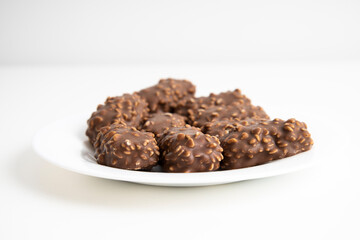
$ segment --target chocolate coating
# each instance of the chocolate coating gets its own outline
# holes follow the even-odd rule
[[[189,81],[185,80],[177,80],[168,78],[170,79],[161,79],[157,85],[144,89],[137,93],[148,102],[151,113],[158,112],[172,112],[178,105],[181,100],[187,97],[194,96],[195,91],[196,89],[194,85]]]
[[[211,106],[215,105],[216,106],[226,106],[234,103],[238,103],[246,105],[250,105],[251,103],[250,99],[249,99],[244,95],[243,95],[239,89],[235,89],[234,91],[230,91],[224,92],[217,94],[211,93],[208,98],[211,100],[205,101],[204,102],[203,104],[207,104]],[[210,105],[209,103],[210,101]]]
[[[206,109],[199,109],[196,115],[193,125],[197,127],[203,127],[209,122],[223,120],[230,120],[232,119],[241,120],[249,118],[261,120],[259,119],[269,119],[269,116],[265,112],[260,106],[256,106],[243,104],[237,102],[230,105],[224,106],[213,106]]]
[[[129,127],[121,124],[115,124],[101,128],[94,145],[96,149],[95,156],[99,164],[117,168],[132,170],[149,170],[158,163],[159,157],[159,149],[156,141],[152,133],[142,132],[133,127]]]
[[[220,162],[223,158],[219,140],[216,137],[204,134],[197,128],[187,125],[184,127],[177,127],[171,128],[164,133],[159,142],[159,144],[161,151],[161,164],[165,172],[200,172],[213,171],[218,169],[220,165]]]
[[[266,121],[252,125],[244,126],[230,133],[220,141],[223,148],[224,159],[221,163],[221,169],[235,169],[249,167],[266,163],[275,160],[294,155],[311,149],[313,142],[307,129],[306,124],[293,119],[285,121],[279,119],[275,119],[271,121]]]
[[[209,122],[205,124],[202,131],[212,136],[216,136],[217,137],[221,140],[223,137],[234,131],[238,129],[238,130],[242,128],[242,126],[246,126],[255,124],[265,120],[263,120],[247,118],[243,120],[229,119],[228,119],[217,121]]]
[[[194,115],[194,111],[199,108],[198,107],[197,102],[195,97],[190,96],[188,97],[187,97],[178,102],[178,104],[176,108],[174,109],[174,113],[176,113],[185,117],[189,122],[189,117]]]
[[[99,105],[88,121],[88,128],[85,132],[95,150],[95,156],[99,164],[117,168],[133,170],[151,170],[153,166],[160,164],[164,172],[199,172],[214,171],[218,169],[234,169],[254,166],[297,154],[311,149],[313,142],[307,129],[306,124],[293,119],[285,121],[278,119],[270,121],[269,117],[261,107],[253,105],[250,100],[238,89],[217,94],[212,93],[205,97],[194,98],[195,86],[187,80],[177,80],[169,78],[160,80],[158,84],[131,94],[125,94],[119,97],[108,97],[104,104]],[[186,122],[195,126],[186,125]]]
[[[99,151],[100,151],[100,147],[103,148],[103,147],[101,144],[105,143],[111,139],[116,132],[116,130],[125,128],[128,129],[130,128],[127,124],[121,121],[114,120],[116,121],[112,124],[108,126],[101,127],[98,133],[95,141],[93,145],[93,146],[95,150],[95,156],[97,156]]]
[[[119,97],[110,97],[105,101],[104,105],[99,105],[88,121],[88,129],[86,130],[86,134],[89,138],[89,141],[94,144],[97,135],[99,131],[102,127],[111,125],[116,121],[122,121],[128,125],[138,128],[144,117],[148,115],[147,103],[136,94],[125,94]]]
[[[196,98],[192,97],[188,97],[180,101],[177,108],[176,107],[175,112],[188,118],[190,123],[194,122],[196,117],[196,112],[200,109],[206,109],[213,106],[226,106],[235,103],[239,103],[245,105],[251,105],[251,101],[245,95],[244,96],[238,88],[233,91],[228,91],[217,94],[211,93],[209,96]]]
[[[143,125],[142,130],[143,130],[154,133],[156,138],[158,139],[159,138],[161,134],[163,134],[165,130],[167,130],[172,127],[181,127],[186,125],[185,121],[185,117],[182,116],[174,113],[175,114],[169,113],[153,113],[147,120]]]

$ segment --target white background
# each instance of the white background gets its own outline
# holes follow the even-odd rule
[[[359,118],[360,42],[360,1],[97,1],[23,1],[0,1],[0,191],[0,239],[236,239],[360,239],[359,224],[360,220],[359,129],[357,123]],[[198,87],[198,96],[238,88],[273,117],[287,118],[294,117],[307,123],[315,141],[314,152],[319,163],[311,168],[282,176],[210,187],[180,188],[155,187],[94,178],[70,172],[51,165],[34,153],[31,146],[32,137],[41,127],[60,118],[86,110],[90,114],[106,97],[131,92],[156,83],[159,78],[168,76],[191,79]]]
[[[200,62],[299,60],[360,60],[360,33],[359,29],[360,15],[360,2],[356,0],[308,0],[296,1],[278,0],[268,1],[262,0],[246,1],[226,0],[218,1],[210,0],[154,1],[108,0],[64,0],[60,1],[36,0],[0,0],[0,63],[10,64],[19,63],[129,63]]]

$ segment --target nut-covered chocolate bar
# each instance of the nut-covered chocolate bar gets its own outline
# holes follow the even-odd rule
[[[196,98],[192,97],[188,97],[180,101],[177,108],[175,110],[176,113],[183,115],[189,118],[190,122],[195,120],[197,111],[200,109],[206,109],[213,106],[226,106],[234,103],[238,103],[244,105],[251,105],[251,101],[244,95],[243,95],[239,89],[235,89],[234,91],[230,91],[224,92],[217,94],[212,93],[206,97],[200,97]]]
[[[308,131],[305,123],[292,119],[285,121],[279,119],[275,119],[271,121],[264,121],[259,123],[238,128],[230,133],[222,139],[221,144],[223,148],[224,159],[221,163],[221,169],[235,169],[249,167],[266,163],[278,159],[291,156],[311,149],[313,142]]]
[[[210,99],[210,104],[206,102],[203,103],[213,106],[211,105],[224,106],[229,105],[236,102],[242,104],[246,105],[250,105],[251,103],[250,99],[249,99],[244,95],[243,95],[239,89],[235,89],[234,91],[230,91],[224,92],[217,94],[211,93],[208,98]]]
[[[104,104],[97,107],[97,111],[93,113],[88,121],[88,128],[85,134],[88,136],[91,143],[94,144],[97,135],[100,129],[105,126],[109,126],[115,122],[116,120],[120,120],[129,125],[137,128],[145,117],[148,115],[147,103],[136,94],[125,94],[119,97],[108,97]]]
[[[171,128],[164,133],[159,142],[159,144],[161,151],[161,164],[165,172],[200,172],[213,171],[218,169],[220,165],[220,162],[223,158],[219,140],[216,137],[204,134],[197,128],[187,125],[184,127],[177,127]]]
[[[172,112],[178,105],[181,100],[194,95],[196,89],[194,85],[190,81],[184,80],[177,80],[168,78],[170,79],[164,79],[160,80],[158,84],[154,86],[144,89],[137,93],[148,102],[149,106],[150,112],[154,113],[155,112]]]
[[[158,163],[159,157],[159,149],[153,134],[148,132],[142,132],[133,127],[129,127],[124,124],[115,124],[101,128],[94,145],[96,150],[95,157],[99,164],[117,168],[132,170],[149,170]]]
[[[231,132],[235,131],[237,129],[241,129],[243,125],[244,126],[252,125],[266,120],[257,119],[247,118],[243,120],[229,119],[227,119],[218,121],[214,121],[206,123],[203,128],[203,132],[204,132],[210,135],[218,137],[220,140]]]
[[[181,127],[186,125],[185,121],[185,117],[182,116],[174,113],[166,113],[158,112],[160,113],[155,113],[150,116],[143,125],[142,130],[143,130],[154,133],[156,138],[159,138],[164,132],[165,131],[172,127]]]
[[[197,127],[204,127],[208,123],[214,121],[235,119],[236,120],[241,120],[249,118],[258,119],[258,120],[265,119],[269,119],[269,116],[265,112],[260,106],[256,106],[243,104],[237,102],[230,105],[224,106],[213,106],[206,109],[199,109],[196,115],[193,125]]]

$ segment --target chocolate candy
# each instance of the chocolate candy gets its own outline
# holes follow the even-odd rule
[[[217,94],[212,93],[207,97],[202,97],[196,98],[192,97],[188,97],[180,101],[177,108],[175,110],[176,113],[183,115],[189,118],[190,122],[195,121],[195,113],[200,109],[206,109],[213,106],[226,106],[235,103],[239,103],[245,105],[251,105],[251,101],[244,95],[243,96],[239,89],[235,89],[234,91],[230,91],[224,92]]]
[[[174,112],[187,118],[188,120],[189,118],[189,116],[193,116],[194,115],[194,111],[198,108],[197,102],[195,97],[190,96],[185,98],[180,101],[179,101],[177,106],[174,110]]]
[[[95,152],[97,152],[101,145],[101,144],[110,140],[116,132],[115,130],[125,128],[130,128],[127,124],[122,121],[114,120],[116,121],[112,124],[108,126],[101,127],[94,142],[93,146],[95,150]]]
[[[160,80],[158,84],[154,86],[141,90],[138,94],[148,102],[151,113],[158,112],[172,112],[178,105],[181,100],[190,96],[194,96],[195,90],[195,86],[190,82],[186,80],[177,80],[168,78],[170,79],[164,79]]]
[[[242,126],[229,134],[221,140],[221,145],[223,148],[224,159],[221,163],[221,169],[235,169],[254,166],[297,154],[311,149],[313,142],[307,129],[306,124],[293,119],[285,121],[278,119],[273,119],[275,120],[262,122],[252,125]]]
[[[201,97],[197,98],[190,96],[189,96],[179,101],[177,106],[174,110],[174,112],[181,115],[186,117],[189,122],[195,121],[194,120],[195,112],[200,108],[204,107],[208,107],[208,105],[206,103],[205,105],[202,103],[206,102],[210,98],[206,97]]]
[[[218,94],[211,93],[208,98],[210,99],[210,100],[210,104],[207,103],[209,102],[209,101],[206,101],[202,104],[206,104],[211,105],[210,106],[214,105],[219,106],[224,106],[229,105],[236,102],[242,104],[246,105],[250,105],[251,103],[250,99],[249,99],[244,95],[243,95],[239,89],[235,89],[234,91],[229,91]]]
[[[88,127],[86,134],[96,150],[95,156],[99,164],[118,168],[136,170],[149,170],[154,166],[160,164],[164,172],[198,172],[213,171],[219,169],[233,169],[254,166],[309,150],[313,144],[312,140],[305,124],[293,119],[285,121],[278,119],[269,121],[269,117],[261,107],[252,105],[251,101],[238,89],[217,94],[212,93],[208,96],[195,98],[195,86],[187,80],[177,80],[169,78],[160,80],[158,84],[133,94],[125,94],[119,97],[109,97],[103,105],[99,105],[88,121]]]
[[[235,131],[237,129],[241,129],[242,126],[246,126],[255,124],[265,120],[263,120],[247,118],[243,120],[228,119],[226,120],[215,121],[206,123],[203,128],[203,131],[208,134],[214,136],[218,137],[220,139],[227,135],[231,132]]]
[[[225,106],[213,106],[206,109],[199,109],[196,114],[195,120],[193,123],[194,126],[199,127],[203,127],[209,122],[223,120],[229,120],[233,119],[238,120],[242,120],[247,118],[251,118],[259,120],[262,119],[269,119],[269,117],[264,111],[261,107],[257,106],[242,104],[238,102],[233,103],[233,104]]]
[[[97,111],[93,113],[88,121],[88,128],[85,134],[88,136],[91,143],[94,144],[97,135],[99,131],[102,127],[111,125],[116,121],[122,121],[130,126],[137,127],[138,128],[144,117],[148,115],[147,103],[136,94],[125,94],[119,97],[110,97],[106,100],[104,105],[100,105],[97,107]]]
[[[220,162],[223,158],[219,140],[216,137],[204,134],[197,128],[187,125],[184,127],[175,127],[171,128],[164,133],[160,139],[159,144],[161,151],[161,164],[165,172],[200,172],[213,171],[218,169],[220,165]]]
[[[174,113],[175,114],[169,113],[153,113],[147,120],[143,125],[142,129],[146,131],[151,132],[155,134],[156,138],[159,138],[162,133],[172,127],[179,127],[184,126],[186,125],[185,121],[185,117],[182,116]]]
[[[99,164],[117,168],[132,170],[149,170],[158,163],[159,157],[159,149],[156,141],[152,133],[146,132],[142,132],[133,127],[130,127],[124,124],[113,124],[113,125],[104,127],[100,129],[97,139],[94,145],[96,150],[95,156]]]

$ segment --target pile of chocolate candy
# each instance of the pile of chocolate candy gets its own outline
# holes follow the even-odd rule
[[[217,94],[212,93],[206,97],[195,97],[195,86],[188,80],[163,79],[156,85],[131,94],[107,98],[104,104],[99,105],[88,121],[88,127],[86,134],[95,150],[95,157],[98,163],[107,166],[130,170],[150,170],[159,164],[164,172],[181,172],[181,173],[236,169],[267,163],[271,161],[291,156],[311,149],[313,142],[305,124],[292,118],[286,121],[276,118],[271,120],[261,107],[252,105],[251,101],[238,89]]]

